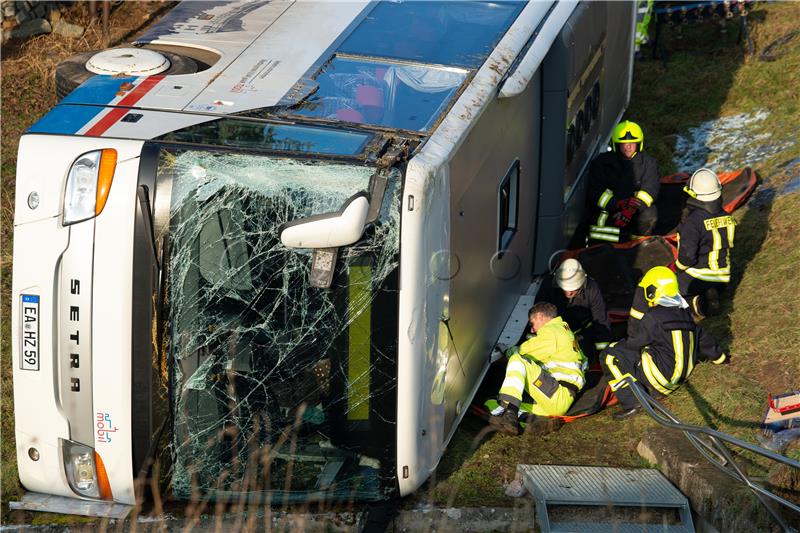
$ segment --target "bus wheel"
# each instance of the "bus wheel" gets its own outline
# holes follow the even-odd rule
[[[100,72],[106,72],[110,75],[120,75],[143,76],[156,74],[171,75],[194,73],[198,71],[198,65],[193,59],[172,53],[139,48],[116,48],[103,51],[90,51],[75,55],[58,64],[55,71],[56,95],[60,101],[77,87]],[[124,61],[136,61],[136,71],[129,71]]]

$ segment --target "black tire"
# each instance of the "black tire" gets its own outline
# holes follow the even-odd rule
[[[75,55],[63,61],[57,65],[55,73],[56,96],[60,101],[73,90],[90,78],[96,75],[85,68],[85,63],[100,50],[94,50]],[[172,75],[194,73],[198,71],[198,65],[193,59],[163,51],[158,51],[170,60],[170,68],[161,74]]]

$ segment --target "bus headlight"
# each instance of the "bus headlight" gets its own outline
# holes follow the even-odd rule
[[[67,479],[70,486],[77,494],[88,498],[109,500],[113,499],[107,475],[101,458],[91,447],[75,442],[62,439],[63,460]]]
[[[86,153],[78,157],[70,168],[67,178],[64,201],[63,225],[69,225],[89,219],[100,214],[104,208],[113,178],[116,165],[117,153],[115,149],[104,149]]]

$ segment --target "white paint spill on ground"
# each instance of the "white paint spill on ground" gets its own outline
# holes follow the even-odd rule
[[[794,139],[775,139],[767,132],[763,132],[762,123],[769,115],[767,111],[760,110],[750,114],[741,114],[724,117],[706,122],[695,128],[690,128],[687,136],[677,135],[673,159],[679,171],[692,172],[701,167],[707,166],[718,172],[730,171],[747,166],[757,166],[761,162],[794,144]]]

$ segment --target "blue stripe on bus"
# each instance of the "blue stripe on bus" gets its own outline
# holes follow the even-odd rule
[[[66,96],[60,103],[63,104],[83,104],[106,105],[114,99],[120,90],[120,86],[126,82],[131,84],[138,79],[135,77],[117,77],[98,75],[89,79]]]
[[[58,105],[42,118],[28,129],[27,133],[41,133],[71,135],[76,133],[96,116],[106,108],[99,106]]]

